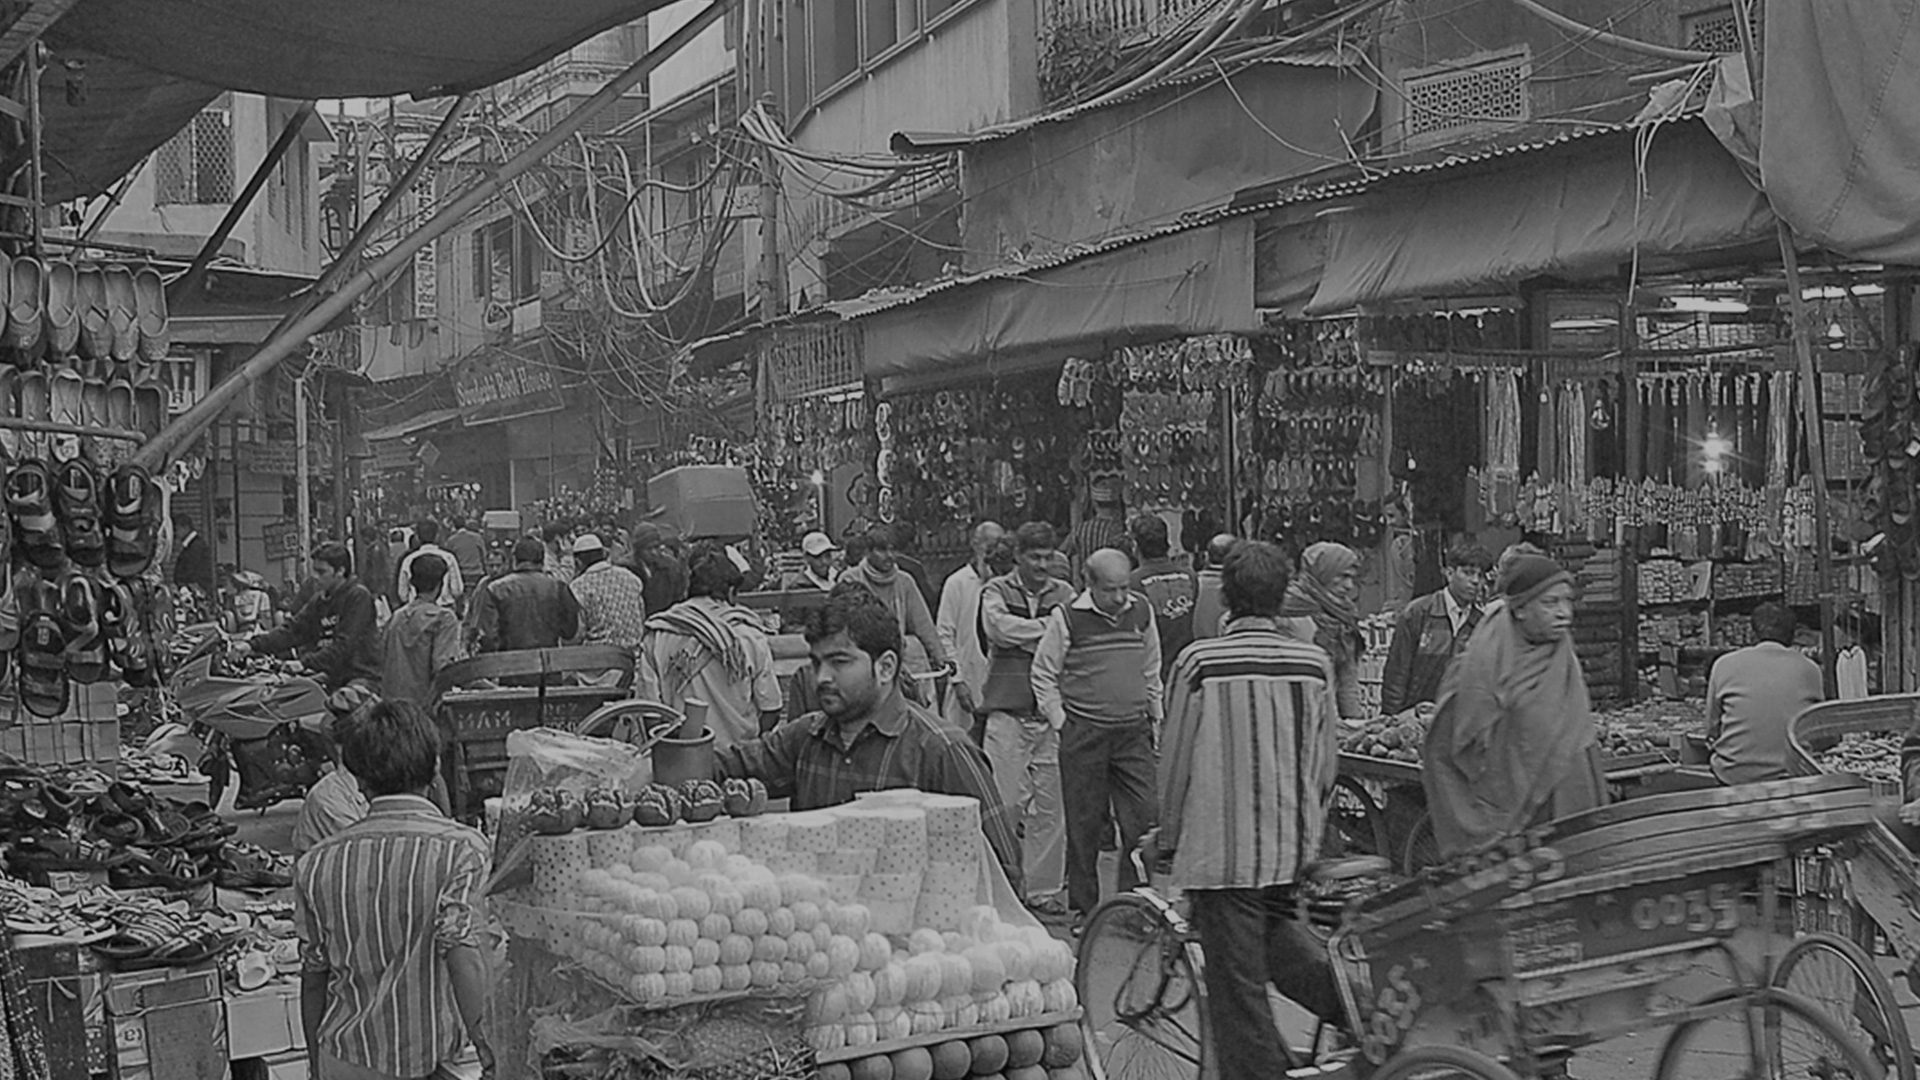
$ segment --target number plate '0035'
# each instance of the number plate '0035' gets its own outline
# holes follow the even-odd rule
[[[1600,892],[1504,914],[1504,941],[1512,973],[1520,976],[1642,951],[1698,938],[1726,936],[1756,920],[1750,896],[1755,885],[1751,868],[1735,868]]]

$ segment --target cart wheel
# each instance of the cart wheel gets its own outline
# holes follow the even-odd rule
[[[1390,840],[1384,816],[1361,783],[1349,776],[1336,776],[1320,852],[1322,861],[1363,854],[1386,856],[1390,849]]]
[[[1500,1062],[1464,1047],[1434,1045],[1413,1048],[1394,1056],[1384,1067],[1372,1074],[1372,1080],[1517,1080],[1517,1075]]]
[[[1899,1080],[1916,1080],[1913,1048],[1891,984],[1861,947],[1853,942],[1829,933],[1813,933],[1796,939],[1782,955],[1771,984],[1805,998],[1859,1045],[1867,1050],[1886,1076]]]
[[[1750,1080],[1754,1078],[1819,1078],[1823,1080],[1880,1080],[1887,1071],[1871,1059],[1865,1047],[1853,1040],[1819,1008],[1795,994],[1770,987],[1747,991],[1731,988],[1708,998],[1699,1005],[1707,1014],[1677,1024],[1663,1045],[1654,1080]]]
[[[1424,812],[1410,830],[1402,851],[1400,869],[1405,876],[1414,876],[1421,870],[1441,862],[1430,811]]]
[[[1199,1076],[1203,1035],[1204,990],[1200,982],[1203,965],[1200,951],[1147,898],[1123,893],[1098,908],[1087,923],[1080,942],[1074,978],[1080,1004],[1088,1061],[1094,1080],[1190,1080]]]

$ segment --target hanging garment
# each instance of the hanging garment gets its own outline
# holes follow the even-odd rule
[[[1837,695],[1839,700],[1858,700],[1869,696],[1867,658],[1860,646],[1850,646],[1840,651],[1836,659]]]

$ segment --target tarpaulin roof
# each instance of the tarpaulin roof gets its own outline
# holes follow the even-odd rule
[[[631,22],[664,5],[665,0],[568,0],[564,3],[530,3],[525,0],[80,0],[43,38],[60,61],[84,61],[84,76],[72,85],[63,64],[51,64],[43,81],[48,198],[56,200],[103,191],[225,89],[299,100],[450,93],[487,86],[528,70],[601,31]]]
[[[1762,119],[1759,160],[1762,183],[1777,213],[1801,237],[1849,258],[1908,265],[1920,264],[1920,0],[1767,0],[1764,23],[1764,62],[1761,72]]]

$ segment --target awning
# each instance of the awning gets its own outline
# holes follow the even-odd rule
[[[528,3],[523,0],[81,0],[43,36],[55,56],[42,79],[48,202],[101,193],[184,125],[223,90],[239,90],[298,100],[442,94],[488,86],[532,68],[602,31],[631,22],[664,5],[662,0],[569,0],[565,3]]]
[[[1370,303],[1504,289],[1538,276],[1581,280],[1612,276],[1633,258],[1701,260],[1722,257],[1774,238],[1775,221],[1766,199],[1701,122],[1689,119],[1660,127],[1642,169],[1636,162],[1635,132],[1630,129],[1422,175],[1389,178],[1321,210],[1326,226],[1326,263],[1306,312],[1332,315]],[[1291,266],[1297,278],[1301,259],[1262,254],[1261,267]],[[1282,295],[1287,289],[1262,287],[1262,297]],[[1262,242],[1286,243],[1283,229]]]
[[[897,386],[1056,362],[1067,357],[1099,355],[1133,341],[1256,329],[1252,282],[1252,218],[1240,215],[1166,231],[1043,268],[1007,268],[957,281],[862,317],[866,374]]]
[[[369,443],[401,439],[458,420],[462,411],[456,407],[435,409],[363,434],[363,438]]]

